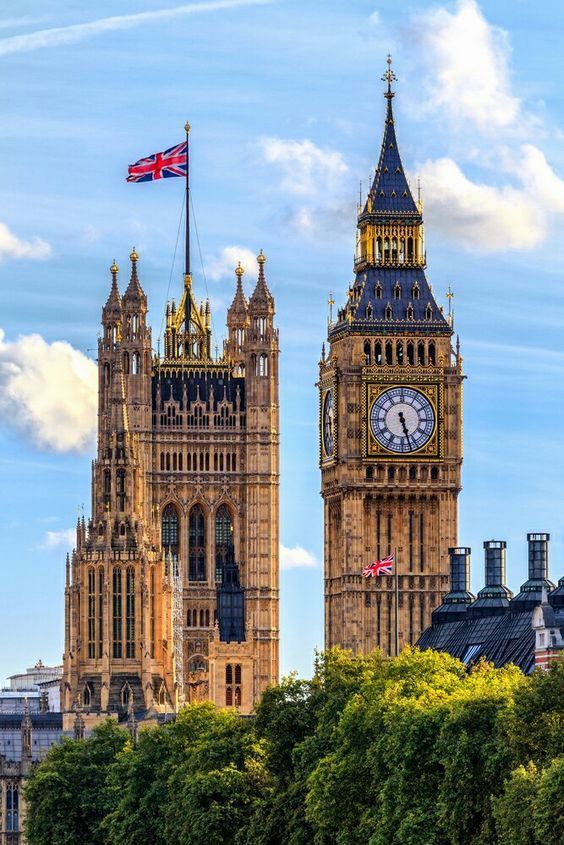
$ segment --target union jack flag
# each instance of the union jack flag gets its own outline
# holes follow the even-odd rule
[[[141,159],[128,167],[128,175],[126,182],[144,182],[173,177],[186,176],[187,172],[188,147],[187,140],[162,152],[156,153]]]
[[[362,575],[365,577],[373,577],[387,575],[391,575],[392,573],[394,561],[394,553],[381,560],[375,561],[367,565],[362,571]]]

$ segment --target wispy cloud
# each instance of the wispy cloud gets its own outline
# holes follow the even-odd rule
[[[312,568],[316,566],[317,562],[315,556],[310,552],[300,546],[296,546],[291,548],[280,545],[280,565],[281,569],[307,568]]]
[[[564,214],[564,182],[552,168],[542,149],[530,142],[539,138],[540,118],[526,113],[523,100],[514,93],[511,83],[511,48],[508,33],[487,20],[477,0],[459,0],[453,4],[432,8],[414,16],[406,31],[410,38],[410,49],[416,65],[415,74],[421,78],[423,107],[435,113],[440,111],[444,142],[457,149],[456,158],[447,156],[427,161],[417,169],[422,177],[427,219],[432,226],[467,249],[485,251],[532,250],[546,240],[554,220]]]
[[[53,531],[47,531],[41,546],[42,549],[71,548],[75,545],[76,533],[74,529],[63,529],[65,530]]]
[[[0,56],[77,43],[85,39],[113,31],[125,30],[159,21],[173,20],[177,18],[190,15],[270,3],[273,0],[213,0],[207,3],[192,3],[166,9],[108,17],[85,23],[46,29],[11,37],[0,39]]]
[[[212,281],[217,281],[225,279],[230,279],[235,280],[235,276],[234,271],[239,262],[245,271],[245,277],[255,281],[257,277],[257,261],[255,253],[248,248],[237,246],[229,246],[223,248],[218,255],[208,258],[207,263],[207,274]]]
[[[309,197],[318,195],[321,190],[331,190],[339,183],[341,176],[349,170],[339,151],[326,148],[321,148],[308,139],[298,140],[273,137],[262,137],[258,143],[265,161],[279,167],[282,172],[281,188],[291,193]]]
[[[417,27],[427,61],[427,105],[431,110],[441,109],[465,127],[471,122],[482,131],[494,133],[500,129],[514,126],[521,116],[521,101],[511,90],[509,64],[511,51],[507,31],[487,22],[476,0],[459,0],[453,12],[443,7],[433,9],[418,16]]]
[[[30,435],[34,442],[41,447],[56,451],[81,451],[93,445],[96,420],[97,390],[97,369],[95,363],[66,342],[47,343],[39,334],[20,336],[15,342],[6,342],[4,333],[0,328],[0,424],[21,430]]]
[[[23,259],[42,260],[48,258],[51,254],[51,247],[48,243],[37,237],[27,241],[18,237],[10,230],[6,224],[0,222],[0,261],[3,259]]]

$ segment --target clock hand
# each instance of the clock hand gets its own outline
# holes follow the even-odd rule
[[[406,437],[409,441],[409,434],[404,416],[403,412],[399,411],[399,419],[402,425],[403,430]]]

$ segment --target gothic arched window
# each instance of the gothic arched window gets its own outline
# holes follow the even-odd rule
[[[233,523],[231,511],[227,505],[223,504],[217,510],[215,521],[215,543],[216,565],[216,580],[221,582],[223,569],[230,559],[233,560]]]
[[[179,522],[178,513],[175,506],[170,502],[163,510],[162,521],[162,544],[165,554],[171,553],[175,559],[178,555],[179,545]]]
[[[402,292],[401,291],[401,287],[399,283],[400,282],[396,282],[393,292],[394,299],[398,299],[397,300],[401,299]]]
[[[431,321],[432,317],[432,309],[429,303],[426,307],[425,312],[425,318],[427,321]]]
[[[135,632],[136,624],[135,591],[135,572],[133,567],[128,567],[126,571],[126,658],[135,658]]]
[[[127,709],[129,704],[130,696],[132,696],[132,690],[128,682],[125,682],[122,687],[120,693],[120,701],[122,709]]]
[[[192,507],[189,517],[189,579],[195,581],[206,581],[205,565],[206,555],[206,541],[205,518],[204,512],[201,506],[198,504]]]
[[[385,319],[387,320],[391,320],[392,318],[392,310],[391,305],[387,304],[385,311]]]
[[[380,282],[377,282],[375,289],[375,293],[376,299],[381,299],[382,297],[382,287]]]
[[[8,783],[6,786],[6,831],[11,832],[15,832],[19,831],[19,788],[17,784],[13,783]]]
[[[90,709],[92,702],[92,698],[93,692],[90,683],[86,683],[83,689],[82,698],[82,703],[85,709]]]
[[[112,588],[112,627],[113,649],[112,648],[113,657],[118,659],[122,657],[122,627],[123,623],[122,612],[122,572],[120,567],[114,567],[113,571]]]
[[[95,640],[96,636],[95,629],[96,599],[95,593],[96,585],[96,576],[94,567],[89,567],[87,576],[88,582],[88,595],[87,599],[88,619],[88,659],[95,659]]]

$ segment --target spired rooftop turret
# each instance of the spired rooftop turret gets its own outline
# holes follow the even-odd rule
[[[344,308],[339,309],[336,322],[330,326],[329,335],[330,340],[343,333],[354,332],[381,334],[452,334],[452,327],[435,300],[425,275],[426,257],[424,245],[424,232],[421,200],[414,200],[402,162],[397,141],[392,103],[395,94],[391,83],[397,79],[391,68],[391,57],[388,55],[388,69],[382,78],[388,85],[384,95],[387,101],[383,139],[378,164],[372,184],[364,202],[359,206],[357,247],[355,261],[355,279],[348,292],[348,300]]]

